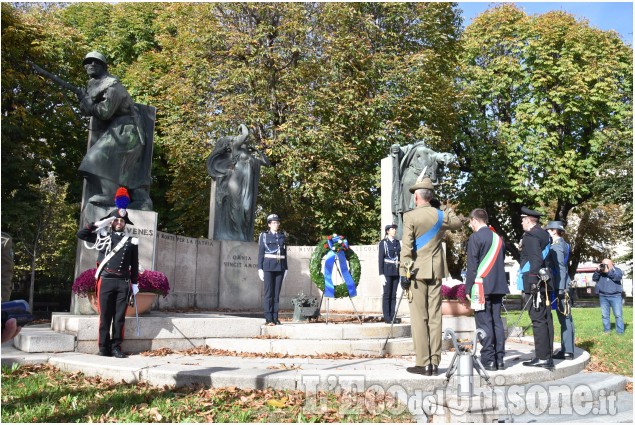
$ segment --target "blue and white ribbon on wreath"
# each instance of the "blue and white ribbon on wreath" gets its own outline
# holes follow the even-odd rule
[[[346,257],[344,249],[348,248],[347,241],[340,238],[340,236],[335,236],[327,240],[328,245],[330,249],[326,255],[324,271],[325,286],[324,291],[324,297],[333,298],[335,297],[335,290],[332,277],[336,259],[338,259],[340,265],[339,269],[348,289],[349,297],[354,297],[357,295],[354,281],[349,271]],[[333,246],[338,244],[341,240],[340,249],[336,252],[333,250]]]

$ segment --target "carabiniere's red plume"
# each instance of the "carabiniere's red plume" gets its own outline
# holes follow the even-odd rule
[[[130,197],[126,188],[125,187],[121,187],[116,191],[115,198],[115,205],[116,205],[118,209],[126,209],[130,202]]]

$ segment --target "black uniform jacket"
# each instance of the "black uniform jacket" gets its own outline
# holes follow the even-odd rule
[[[551,239],[547,231],[536,225],[529,231],[524,233],[522,239],[522,247],[520,257],[520,265],[521,270],[528,261],[529,263],[529,269],[523,276],[523,290],[527,293],[531,291],[531,285],[539,282],[538,273],[541,268],[549,266],[548,261],[543,260],[542,252],[546,247],[550,245]]]
[[[399,264],[401,245],[397,239],[389,240],[388,238],[384,238],[379,244],[378,249],[378,259],[379,275],[390,276],[399,276]]]
[[[130,279],[133,283],[137,283],[138,279],[138,238],[129,237],[125,243],[104,266],[100,276],[106,278],[111,278]],[[77,234],[78,238],[94,244],[98,235],[92,232],[97,228],[92,224],[88,227],[80,230]],[[111,240],[111,250],[114,249],[125,235],[123,232],[113,232],[110,234]],[[104,250],[100,250],[97,259],[97,263],[100,264],[108,253]]]
[[[493,240],[493,231],[486,226],[484,226],[470,236],[467,247],[467,265],[465,290],[468,295],[470,294],[476,278],[479,265],[491,247]],[[503,245],[498,253],[494,264],[489,272],[483,279],[483,286],[485,295],[498,294],[506,294],[510,293],[504,267],[505,246],[503,240]]]
[[[278,232],[274,234],[269,231],[267,232],[262,232],[259,238],[258,263],[258,269],[265,271],[283,271],[287,270],[286,238],[284,232]]]

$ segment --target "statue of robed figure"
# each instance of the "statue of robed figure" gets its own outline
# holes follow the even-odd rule
[[[242,123],[239,135],[222,137],[217,142],[213,151],[207,159],[207,172],[215,180],[215,194],[213,190],[213,240],[254,241],[254,227],[260,170],[260,166],[271,166],[267,156],[249,143],[250,136],[247,127]]]

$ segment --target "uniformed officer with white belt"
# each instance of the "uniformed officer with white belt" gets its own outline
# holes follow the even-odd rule
[[[269,232],[262,232],[259,238],[258,265],[259,278],[264,282],[263,309],[267,327],[281,324],[278,317],[279,303],[279,298],[283,281],[287,271],[286,241],[285,234],[279,231],[280,223],[280,218],[276,214],[272,214],[267,217]]]

